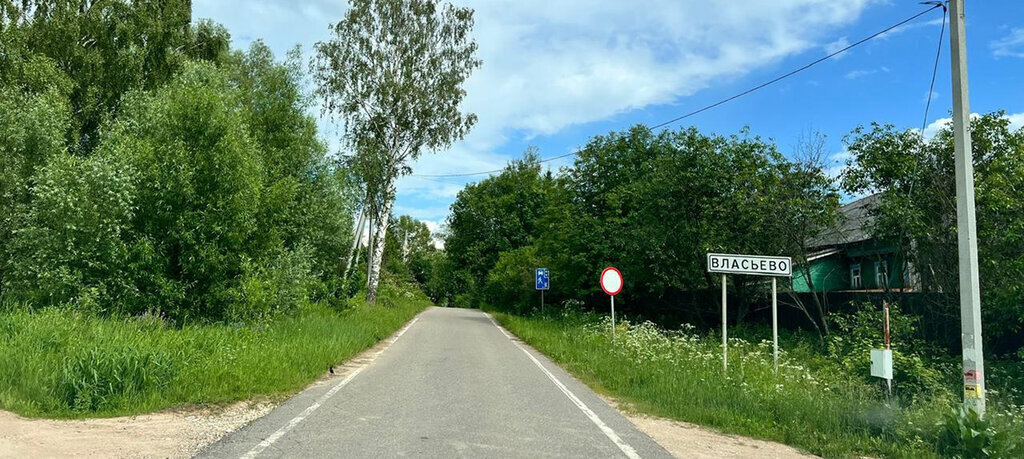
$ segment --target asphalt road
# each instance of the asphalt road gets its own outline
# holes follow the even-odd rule
[[[300,393],[265,416],[202,450],[198,457],[388,457],[405,456],[438,457],[672,457],[584,385],[537,352],[509,336],[480,310],[432,308],[419,315],[397,339],[371,362],[339,382],[318,385]]]

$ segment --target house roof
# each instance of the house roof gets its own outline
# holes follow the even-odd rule
[[[833,247],[864,241],[871,239],[870,228],[874,220],[870,211],[879,204],[882,194],[877,193],[843,205],[840,209],[840,217],[835,226],[824,230],[807,241],[808,247],[814,249]]]

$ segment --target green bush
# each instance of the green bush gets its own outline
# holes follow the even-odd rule
[[[191,64],[171,83],[151,94],[135,93],[122,103],[122,114],[107,133],[99,149],[100,153],[129,159],[138,172],[138,189],[133,229],[152,244],[153,262],[139,287],[147,303],[177,319],[226,317],[232,284],[242,275],[245,257],[262,263],[271,248],[254,244],[261,201],[262,167],[234,98],[235,91],[223,73],[209,65]]]
[[[1017,457],[1021,451],[1018,447],[1019,438],[1013,438],[1004,431],[999,431],[988,421],[983,419],[973,410],[968,410],[958,406],[945,415],[940,425],[939,444],[940,451],[947,457],[964,458],[1002,458]]]
[[[510,251],[501,253],[495,266],[488,273],[484,287],[484,297],[488,304],[499,306],[505,309],[522,313],[531,309],[539,307],[539,297],[535,289],[535,269],[543,264],[537,255],[536,246],[531,245]]]
[[[290,313],[309,300],[309,292],[315,279],[310,270],[310,261],[307,249],[300,248],[296,251],[284,250],[269,263],[258,264],[248,260],[243,261],[241,278],[237,286],[232,288],[232,296],[226,318],[230,320],[247,322],[274,317],[279,314]]]
[[[934,398],[948,401],[957,398],[949,390],[935,361],[930,357],[942,354],[931,345],[917,338],[916,328],[920,318],[913,315],[902,313],[897,303],[890,303],[890,334],[893,353],[893,385],[894,395],[908,403],[920,398]],[[870,376],[870,350],[884,348],[883,316],[882,307],[869,303],[861,303],[855,312],[848,314],[833,314],[830,318],[834,325],[834,331],[827,339],[829,354],[838,360],[846,374],[857,375],[866,382],[880,385],[882,380]]]
[[[15,232],[11,253],[12,266],[11,287],[14,295],[36,305],[67,304],[77,309],[108,313],[115,312],[131,313],[138,312],[133,306],[137,306],[130,267],[131,248],[127,242],[136,206],[136,179],[132,168],[116,158],[101,155],[83,159],[63,154],[54,157],[36,178],[31,201],[23,217],[23,226]]]
[[[70,122],[70,110],[65,99],[53,91],[35,95],[23,93],[16,89],[0,86],[0,227],[0,292],[4,291],[8,271],[11,267],[9,261],[10,242],[14,236],[14,231],[24,225],[20,214],[30,198],[30,180],[50,158],[63,153],[66,132]],[[0,73],[0,81],[5,76]]]

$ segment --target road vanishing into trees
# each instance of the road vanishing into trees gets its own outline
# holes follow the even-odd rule
[[[397,333],[388,346],[342,379],[316,385],[291,398],[267,415],[202,450],[198,457],[400,457],[671,457],[669,453],[643,433],[578,380],[498,326],[489,316],[478,310],[430,308]]]

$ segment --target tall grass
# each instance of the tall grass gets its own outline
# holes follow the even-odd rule
[[[0,408],[33,417],[70,417],[127,415],[192,404],[221,404],[259,396],[281,396],[299,390],[325,373],[330,366],[346,360],[390,334],[431,303],[421,294],[406,292],[384,298],[387,307],[359,305],[340,312],[322,305],[309,305],[293,315],[256,325],[213,324],[175,327],[160,318],[151,316],[110,319],[52,309],[34,312],[16,311],[0,314]]]
[[[729,371],[723,375],[720,337],[696,334],[691,327],[676,331],[662,331],[649,322],[640,324],[619,323],[616,341],[611,341],[609,321],[605,317],[570,311],[557,316],[533,317],[494,314],[503,325],[597,390],[615,396],[641,412],[718,428],[727,432],[782,442],[824,456],[878,455],[888,457],[938,457],[939,424],[954,402],[946,393],[916,397],[910,405],[899,407],[899,400],[887,404],[883,386],[859,375],[849,375],[811,344],[792,339],[782,353],[778,378],[773,371],[771,341],[750,342],[741,338],[730,338]],[[1024,424],[1009,425],[1002,423],[1016,435],[1024,434]],[[1005,421],[1004,413],[991,416]]]

